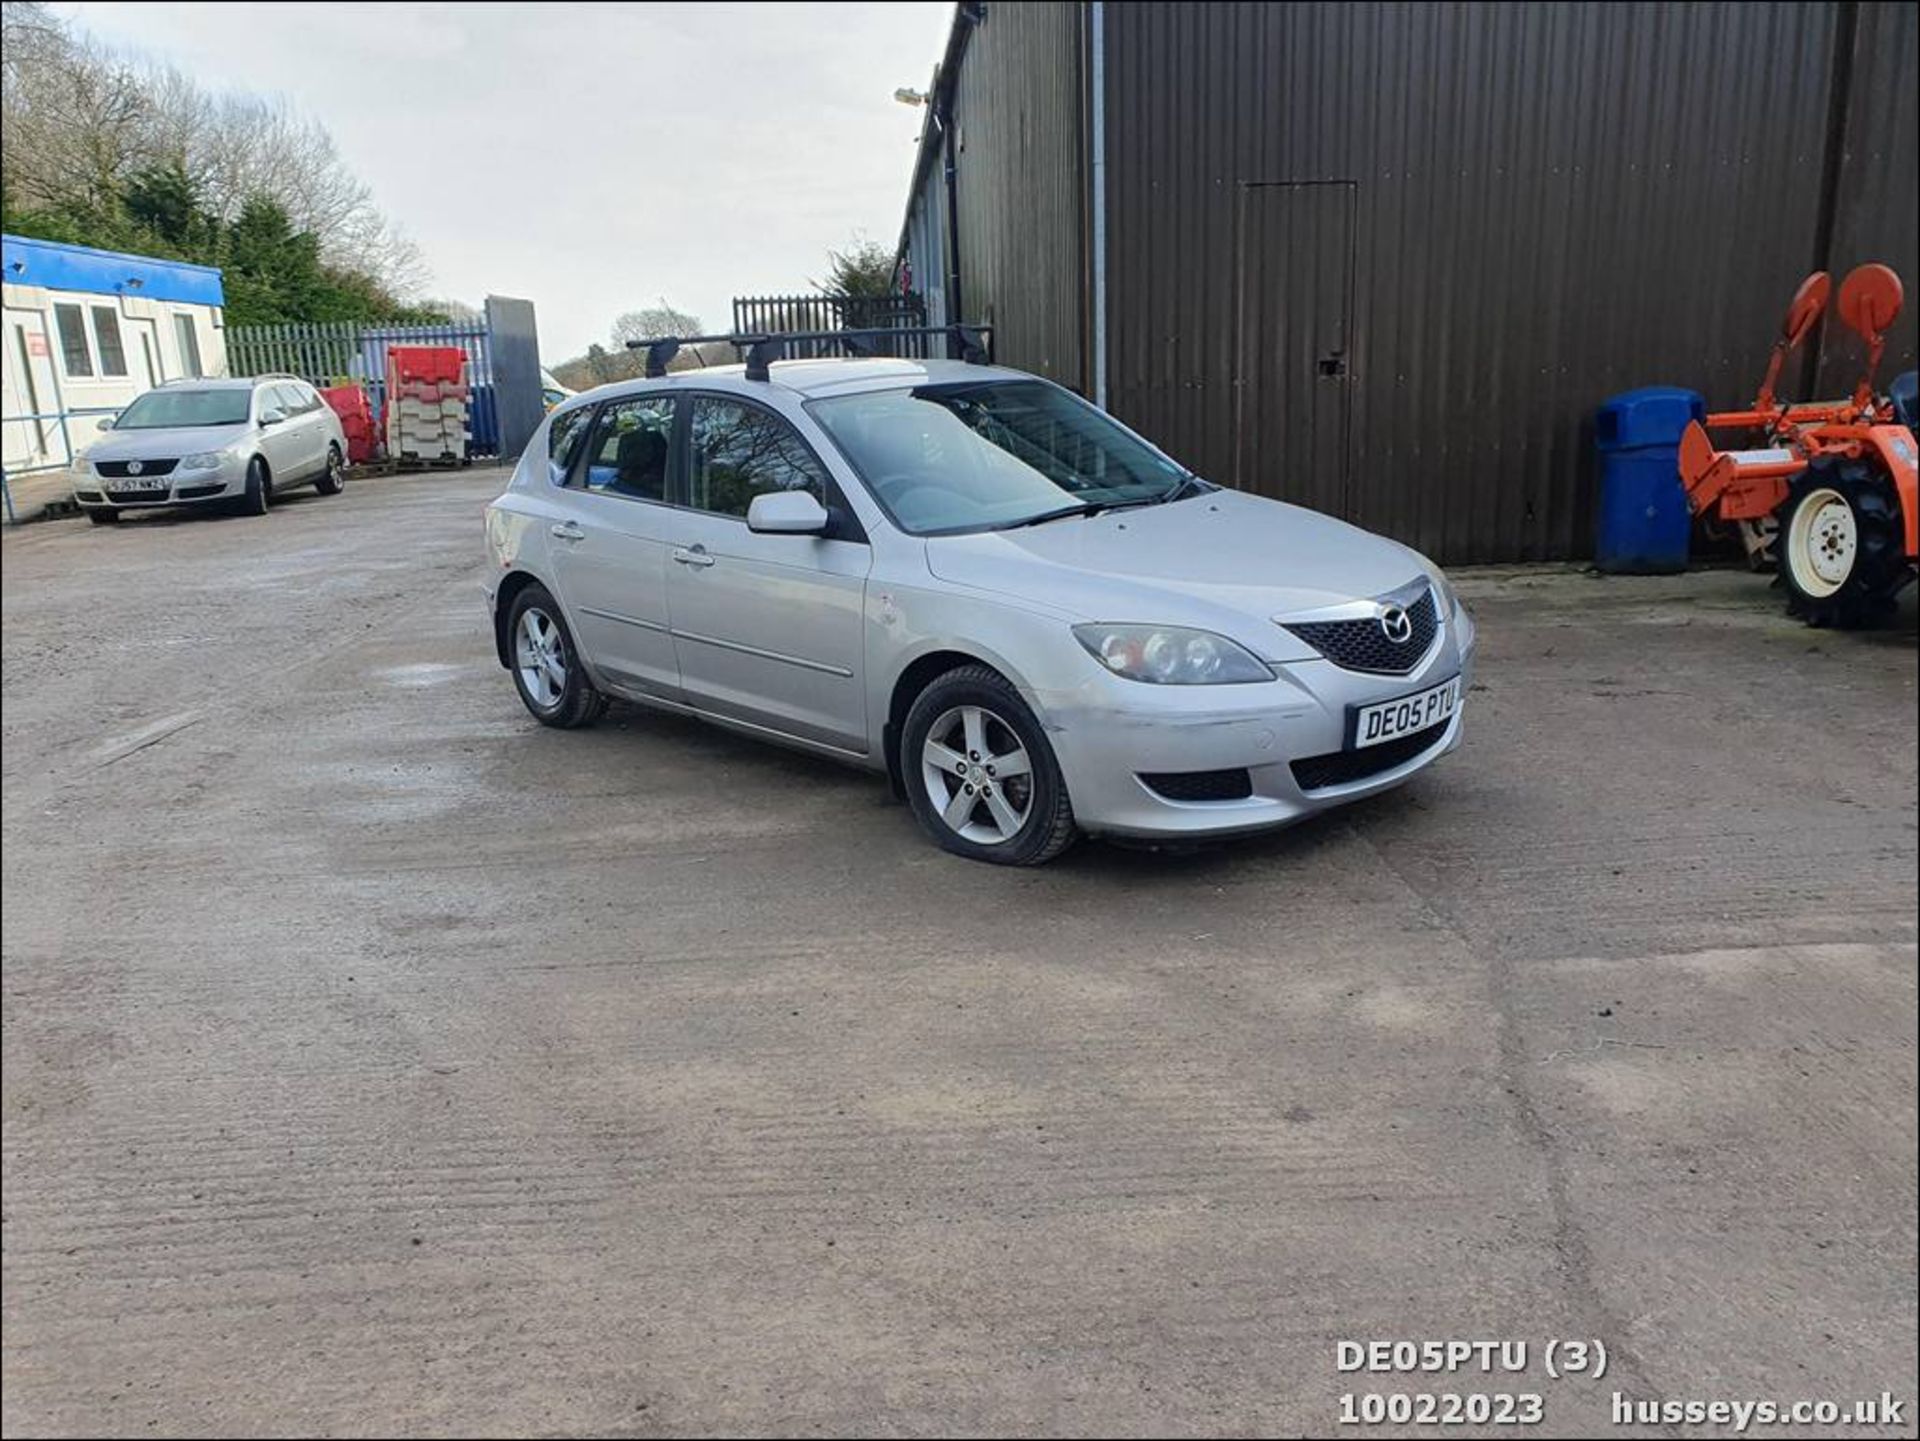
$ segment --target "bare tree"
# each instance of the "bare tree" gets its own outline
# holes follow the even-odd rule
[[[0,98],[0,167],[9,202],[13,207],[66,202],[93,209],[111,202],[124,178],[153,158],[146,123],[151,110],[138,73],[94,48],[77,44],[43,5],[8,0],[4,16],[4,96]]]
[[[612,327],[612,340],[616,346],[625,346],[634,340],[648,340],[668,337],[701,334],[702,324],[698,318],[675,309],[663,297],[658,306],[623,313],[614,320]]]
[[[326,262],[370,275],[392,294],[407,297],[422,290],[427,276],[419,250],[377,207],[369,187],[349,170],[325,126],[279,97],[212,91],[176,69],[141,63],[75,34],[43,5],[30,0],[4,0],[4,97],[0,104],[0,171],[10,208],[64,207],[97,212],[111,205],[132,177],[150,166],[177,166],[192,182],[201,205],[224,227],[237,219],[250,200],[264,195],[282,206],[296,230],[315,234]]]

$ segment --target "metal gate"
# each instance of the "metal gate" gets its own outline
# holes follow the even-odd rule
[[[492,334],[487,324],[476,322],[441,325],[385,326],[354,322],[334,322],[232,327],[226,332],[229,373],[236,376],[282,373],[295,375],[317,386],[359,384],[369,392],[377,410],[384,411],[387,350],[391,347],[423,345],[458,346],[467,353],[471,391],[469,415],[470,454],[501,454],[501,438],[494,381]]]
[[[874,297],[848,297],[813,294],[735,298],[733,302],[733,334],[752,335],[849,329],[909,329],[927,326],[925,299],[917,293],[909,293]],[[939,337],[903,336],[896,342],[884,342],[881,349],[903,356],[922,359],[943,351],[944,343]],[[795,358],[833,355],[840,352],[833,341],[793,342],[790,354]]]

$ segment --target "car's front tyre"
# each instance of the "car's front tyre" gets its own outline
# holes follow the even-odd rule
[[[239,508],[244,515],[263,516],[268,513],[272,497],[272,484],[264,460],[257,456],[250,461],[247,471],[245,488],[241,497]]]
[[[1043,730],[1013,685],[989,667],[970,664],[945,673],[931,682],[914,701],[901,732],[900,771],[913,813],[937,844],[960,856],[1005,865],[1041,865],[1070,847],[1078,833],[1063,776]]]
[[[515,686],[528,710],[540,723],[558,728],[575,728],[591,724],[605,712],[608,702],[588,678],[554,598],[538,583],[526,586],[514,599],[508,617],[508,645]]]

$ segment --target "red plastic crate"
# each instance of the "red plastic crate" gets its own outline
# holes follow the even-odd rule
[[[354,464],[364,464],[375,458],[377,450],[372,403],[366,391],[357,385],[320,389],[320,395],[340,419],[343,433],[348,445],[348,461]]]
[[[430,384],[460,384],[464,382],[467,357],[464,349],[457,346],[392,346],[387,351],[389,384],[420,382]]]

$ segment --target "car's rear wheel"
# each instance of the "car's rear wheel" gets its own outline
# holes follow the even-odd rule
[[[558,728],[575,728],[590,724],[604,713],[608,702],[585,673],[556,602],[545,588],[533,583],[516,595],[508,617],[508,635],[515,686],[528,710],[541,723]]]
[[[90,522],[95,525],[106,525],[118,523],[120,516],[119,512],[113,510],[89,509],[87,513]]]
[[[1019,693],[1006,679],[986,666],[968,665],[945,673],[932,681],[913,703],[901,732],[900,770],[915,817],[941,847],[968,858],[1008,865],[1038,865],[1054,858],[1072,843],[1077,833],[1065,783],[1046,736]]]
[[[249,463],[245,487],[240,503],[241,512],[248,515],[263,516],[267,514],[272,500],[272,483],[264,461],[256,455]]]
[[[340,493],[344,485],[344,464],[338,447],[329,443],[326,468],[316,483],[316,490],[323,495],[334,495]]]

